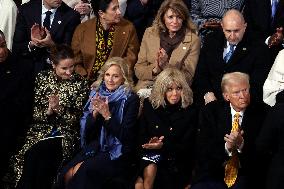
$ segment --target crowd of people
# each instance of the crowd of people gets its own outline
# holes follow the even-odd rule
[[[0,0],[0,106],[0,115],[2,134],[0,138],[3,161],[0,166],[0,188],[7,189],[209,189],[284,189],[283,140],[284,121],[281,116],[284,110],[284,31],[284,0],[230,0],[215,2],[208,0],[25,0]]]

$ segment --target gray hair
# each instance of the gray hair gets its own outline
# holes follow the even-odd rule
[[[157,77],[153,86],[149,99],[154,109],[155,108],[156,109],[161,106],[165,107],[166,103],[165,99],[165,95],[167,91],[168,88],[174,83],[182,88],[182,93],[181,97],[182,101],[181,105],[183,109],[187,107],[193,103],[193,93],[186,80],[185,76],[183,72],[175,68],[167,68],[161,72]]]

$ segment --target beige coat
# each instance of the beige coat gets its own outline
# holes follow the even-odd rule
[[[76,29],[73,36],[72,43],[72,48],[75,54],[76,68],[75,67],[76,72],[83,76],[87,76],[89,79],[91,72],[92,68],[95,61],[96,53],[96,17],[85,22],[80,24]],[[115,26],[115,31],[113,45],[112,49],[108,58],[116,56],[121,57],[126,59],[129,68],[130,74],[133,74],[134,65],[137,60],[137,56],[139,49],[139,44],[137,36],[136,31],[132,23],[122,18],[120,22]]]
[[[155,78],[156,77],[152,75],[152,71],[155,66],[155,63],[160,46],[160,39],[159,34],[155,31],[153,27],[151,27],[146,29],[141,43],[140,50],[137,63],[135,65],[135,75],[139,80],[136,86],[136,90],[144,88],[151,87],[153,84]],[[188,84],[191,85],[192,81],[195,71],[199,56],[200,50],[200,41],[199,37],[195,34],[187,30],[187,32],[184,39],[173,52],[169,60],[168,67],[175,67],[181,70],[185,73]]]

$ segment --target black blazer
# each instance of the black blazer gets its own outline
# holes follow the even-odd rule
[[[199,182],[205,180],[214,179],[222,182],[224,178],[224,170],[225,162],[230,158],[225,151],[225,143],[224,138],[225,134],[230,134],[232,123],[232,119],[230,105],[226,102],[215,101],[208,104],[201,110],[199,122],[199,127],[200,131],[198,135],[198,152],[196,174],[195,182]],[[263,105],[250,104],[247,108],[244,113],[241,125],[241,128],[244,132],[244,146],[241,153],[237,154],[240,160],[240,166],[239,175],[247,176],[249,177],[249,181],[253,183],[256,179],[260,179],[256,173],[261,173],[263,176],[263,171],[256,171],[265,166],[259,166],[260,157],[258,157],[255,148],[255,141],[261,128],[265,113]]]
[[[161,154],[163,159],[174,159],[179,173],[181,178],[179,179],[184,179],[183,182],[189,182],[191,176],[193,163],[195,152],[195,144],[197,125],[197,113],[196,109],[192,105],[184,109],[180,107],[180,104],[173,106],[166,105],[166,107],[161,107],[154,109],[148,99],[144,100],[143,110],[139,122],[139,133],[140,145],[147,143],[153,137],[157,137],[164,136],[163,146],[160,150],[156,150],[156,153]],[[168,166],[170,166],[169,163],[164,163]],[[142,152],[149,151],[150,150],[146,150]],[[163,174],[169,174],[168,172]]]
[[[13,52],[17,53],[19,57],[20,56],[27,56],[33,59],[31,61],[40,62],[45,61],[49,53],[47,48],[36,48],[35,50],[29,51],[28,46],[29,41],[31,41],[31,27],[36,23],[41,24],[42,1],[30,1],[30,2],[23,4],[19,9],[15,31],[13,41]],[[69,7],[68,7],[63,1],[61,5],[57,10],[55,14],[54,19],[52,23],[50,31],[52,39],[56,44],[63,44],[61,43],[71,44],[73,33],[77,25],[80,24],[80,17],[79,13]]]
[[[262,87],[270,69],[270,65],[269,50],[267,46],[263,45],[252,45],[246,36],[244,36],[237,46],[233,54],[228,63],[223,60],[223,54],[224,48],[226,44],[226,40],[223,32],[220,30],[210,34],[206,39],[203,47],[201,50],[194,79],[193,84],[194,91],[197,98],[196,99],[199,103],[204,104],[203,96],[207,92],[213,92],[218,100],[223,100],[221,89],[221,81],[223,74],[237,71],[247,73],[250,77],[251,92],[252,98],[257,101],[262,101]]]

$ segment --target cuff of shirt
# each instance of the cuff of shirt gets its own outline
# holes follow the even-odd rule
[[[229,151],[226,145],[226,142],[225,144],[225,151],[227,154],[227,155],[231,157],[232,156],[232,152]]]

